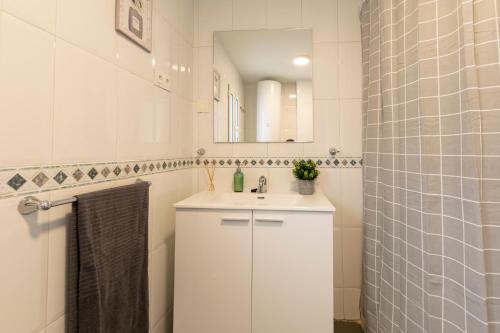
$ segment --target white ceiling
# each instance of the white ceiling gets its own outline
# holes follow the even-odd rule
[[[312,79],[312,31],[307,29],[294,29],[292,30],[267,30],[245,31],[219,32],[215,33],[215,38],[226,51],[233,63],[240,73],[242,80],[246,83],[256,82],[265,79],[273,79],[282,82],[294,82],[298,80],[308,79]],[[297,66],[293,64],[293,59],[298,56],[307,56],[311,58],[311,63],[306,66]]]

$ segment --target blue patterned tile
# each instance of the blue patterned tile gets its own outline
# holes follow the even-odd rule
[[[10,187],[17,191],[18,190],[26,183],[26,179],[21,176],[20,174],[16,174],[15,176],[10,179],[7,183]]]
[[[62,171],[59,171],[54,177],[53,179],[60,185],[69,177]]]
[[[79,169],[78,169],[74,171],[72,175],[74,179],[78,182],[79,181],[84,177],[84,173]]]
[[[105,167],[101,172],[102,176],[103,175],[106,179],[107,177],[110,173],[110,171],[108,167]]]
[[[38,187],[42,188],[41,187],[46,184],[46,182],[50,179],[42,172],[40,172],[32,179],[33,183],[35,183]]]
[[[88,175],[92,180],[95,179],[98,174],[97,170],[95,168],[91,168],[88,173]]]

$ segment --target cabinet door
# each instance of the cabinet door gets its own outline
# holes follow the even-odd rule
[[[333,215],[329,213],[318,213],[254,211],[253,250],[253,296],[252,317],[253,333],[333,333]]]
[[[179,210],[178,209],[176,221],[174,319],[174,333],[251,333],[252,220],[252,211]]]

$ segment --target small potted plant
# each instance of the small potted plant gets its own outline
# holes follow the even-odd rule
[[[303,195],[312,195],[315,190],[315,180],[321,172],[316,169],[316,163],[310,160],[308,161],[301,160],[301,161],[295,163],[293,171],[294,176],[298,179],[299,184],[298,189],[299,187],[299,193]]]

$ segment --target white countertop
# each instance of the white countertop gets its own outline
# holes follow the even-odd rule
[[[221,192],[211,192],[205,191],[196,194],[186,199],[176,203],[174,207],[178,209],[216,209],[239,210],[245,209],[250,210],[268,210],[291,211],[335,212],[335,208],[322,192],[317,192],[312,195],[301,195],[297,193],[243,193]]]

